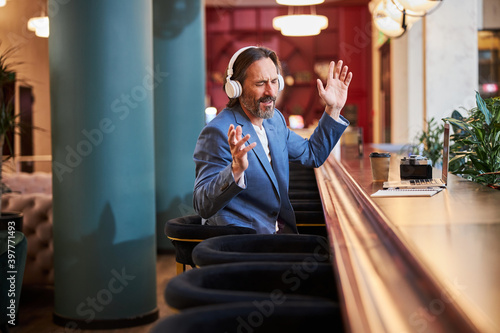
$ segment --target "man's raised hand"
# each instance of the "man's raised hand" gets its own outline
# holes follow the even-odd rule
[[[256,146],[256,142],[250,144],[245,147],[245,143],[250,139],[250,134],[248,134],[244,137],[242,137],[242,129],[240,125],[235,128],[233,124],[231,124],[228,131],[228,141],[233,161],[232,162],[232,169],[235,181],[237,182],[240,178],[243,173],[248,167],[248,162],[247,153]]]
[[[317,86],[319,95],[325,103],[326,107],[325,111],[332,117],[337,120],[339,119],[340,111],[344,106],[347,99],[348,87],[352,79],[353,74],[348,71],[348,67],[343,65],[343,61],[339,60],[336,66],[334,61],[330,62],[328,77],[326,83],[326,87],[323,87],[323,84],[320,79],[317,79]]]

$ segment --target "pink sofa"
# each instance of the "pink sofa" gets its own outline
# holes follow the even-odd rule
[[[12,191],[24,194],[35,193],[41,193],[48,194],[52,195],[52,177],[51,173],[44,172],[40,172],[28,173],[21,172],[19,173],[2,173],[3,181]]]

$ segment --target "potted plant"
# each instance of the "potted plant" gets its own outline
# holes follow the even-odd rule
[[[496,189],[500,189],[500,97],[484,99],[476,91],[476,106],[468,111],[468,117],[454,117],[444,118],[443,120],[451,124],[455,130],[452,136],[453,143],[450,149],[450,172],[460,175],[475,182],[481,183]]]
[[[10,47],[3,51],[0,50],[0,183],[2,179],[2,169],[4,160],[3,151],[4,146],[8,146],[10,153],[8,157],[12,156],[12,145],[7,136],[10,132],[15,133],[16,129],[21,127],[17,120],[18,116],[14,111],[14,88],[16,80],[16,73],[12,67],[20,63],[12,62],[11,58],[13,57],[17,49],[16,47]],[[1,199],[0,202],[0,229],[7,229],[9,221],[15,221],[16,225],[16,229],[20,231],[22,228],[22,213],[12,212],[3,212],[1,209]],[[3,193],[3,182],[0,188],[0,198]],[[0,40],[0,49],[2,44]]]

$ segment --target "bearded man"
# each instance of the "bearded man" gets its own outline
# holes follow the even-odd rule
[[[228,106],[205,126],[200,135],[193,155],[196,166],[196,177],[193,195],[194,210],[203,218],[203,223],[209,225],[232,225],[253,228],[260,234],[283,233],[297,233],[295,215],[288,196],[289,170],[289,162],[296,163],[312,168],[321,166],[325,161],[347,127],[349,123],[340,113],[346,102],[348,89],[352,76],[342,61],[331,62],[325,88],[318,78],[317,83],[318,92],[326,107],[317,127],[309,139],[305,139],[289,129],[281,112],[275,108],[276,98],[284,86],[280,62],[275,52],[265,47],[250,46],[238,50],[230,60],[227,71],[227,77],[224,89],[229,98]]]

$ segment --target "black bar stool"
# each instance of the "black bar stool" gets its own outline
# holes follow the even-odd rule
[[[308,302],[295,302],[281,303],[268,300],[259,302],[258,301],[215,305],[193,308],[163,319],[158,322],[150,332],[155,333],[199,333],[232,332],[274,333],[279,332],[298,333],[321,332],[325,331],[332,332],[344,332],[339,308],[335,303],[322,301]]]
[[[289,302],[305,302],[328,301],[338,304],[338,296],[334,274],[334,269],[330,263],[320,263],[312,260],[300,262],[242,262],[207,266],[187,271],[171,279],[167,285],[164,294],[167,305],[176,310],[183,310],[195,307],[217,304],[243,302],[261,302],[268,301],[284,303]]]
[[[290,189],[289,192],[289,199],[292,200],[302,200],[306,199],[313,200],[321,200],[320,194],[318,189],[308,190],[296,190]]]
[[[297,228],[300,233],[320,235],[327,237],[326,226],[321,199],[315,176],[314,169],[291,163],[289,163],[290,168],[289,179],[289,198],[292,206],[295,212],[296,222]]]
[[[325,262],[329,262],[330,256],[329,243],[325,237],[314,235],[282,234],[258,234],[254,235],[233,235],[213,237],[198,244],[194,249],[192,255],[193,261],[198,267],[224,263],[257,261],[262,262],[301,262],[306,261]]]
[[[186,265],[195,266],[195,265],[192,259],[192,252],[194,247],[201,242],[209,238],[224,235],[249,234],[256,234],[255,230],[250,228],[234,226],[217,226],[201,225],[202,218],[197,215],[189,215],[168,220],[165,225],[165,234],[172,242],[175,248],[177,272],[178,275],[186,270]]]

